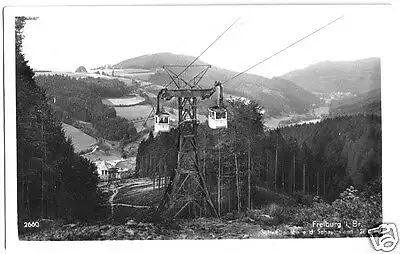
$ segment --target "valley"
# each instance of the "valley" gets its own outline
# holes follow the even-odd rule
[[[285,115],[278,117],[264,118],[264,126],[268,128],[269,129],[275,129],[279,127],[289,126],[297,124],[315,123],[321,121],[325,116],[329,115],[329,106],[320,106],[322,107],[318,107],[310,109],[307,113],[303,114],[293,114]]]
[[[178,221],[181,230],[166,234],[159,233],[158,225],[153,224],[153,215],[160,199],[165,191],[166,178],[158,172],[148,173],[143,171],[143,154],[139,155],[140,145],[159,140],[160,136],[150,138],[149,134],[153,128],[153,118],[156,94],[162,86],[153,82],[155,71],[140,69],[138,73],[134,73],[130,70],[121,69],[113,72],[107,69],[104,73],[58,73],[54,75],[64,75],[84,80],[88,77],[103,80],[117,80],[123,82],[129,89],[110,97],[106,92],[100,99],[101,104],[115,110],[116,116],[127,120],[135,126],[137,133],[135,138],[115,140],[109,140],[102,137],[93,123],[74,119],[72,124],[62,123],[67,137],[71,137],[76,152],[96,165],[100,181],[97,185],[109,199],[104,205],[109,210],[107,217],[112,220],[110,226],[92,225],[90,230],[96,230],[101,233],[87,235],[89,227],[76,228],[77,239],[100,239],[111,236],[117,239],[201,239],[281,238],[301,235],[299,229],[307,228],[307,225],[297,226],[298,222],[281,223],[280,215],[275,213],[272,207],[288,207],[289,210],[284,212],[285,220],[291,216],[302,218],[302,213],[309,210],[294,205],[293,188],[278,194],[272,190],[270,180],[252,187],[253,199],[251,203],[252,208],[245,213],[240,214],[233,210],[231,202],[232,196],[227,195],[231,190],[231,184],[223,183],[221,205],[225,215],[219,219],[208,219],[202,218],[186,222]],[[313,92],[313,96],[319,100],[312,103],[287,102],[279,112],[275,107],[270,108],[268,103],[276,103],[276,101],[260,103],[263,107],[261,112],[264,129],[273,130],[281,127],[284,132],[294,131],[289,127],[297,124],[301,128],[317,128],[315,124],[330,116],[333,104],[335,112],[344,106],[351,107],[355,101],[356,105],[366,100],[377,97],[377,92],[362,95],[345,92]],[[161,104],[165,111],[169,113],[171,126],[176,127],[178,115],[174,100]],[[56,235],[49,235],[51,231],[46,231],[26,237],[37,237],[37,239],[57,238],[64,239],[72,230],[68,228],[62,229]],[[260,98],[247,91],[243,95],[227,90],[226,99],[242,99],[245,105],[249,103],[251,99]],[[293,95],[284,90],[280,92],[269,88],[263,88],[263,92],[270,94],[274,99],[286,97],[288,101]],[[121,179],[109,185],[108,181],[109,177],[103,173],[117,166]],[[210,103],[200,100],[198,118],[202,124],[208,120],[205,114]],[[120,229],[129,234],[111,232],[108,228],[113,228],[116,222],[121,224]],[[298,90],[289,82],[278,80],[283,88]],[[213,202],[217,203],[217,191],[211,187],[210,191]],[[273,203],[268,206],[253,207],[253,203],[262,203],[266,200]],[[270,173],[263,173],[259,170],[259,177],[268,178]],[[319,192],[318,187],[314,190],[308,185],[308,193]],[[231,159],[226,153],[223,160],[226,165]],[[210,151],[209,158],[215,160],[215,151]],[[207,166],[206,158],[201,156],[200,160]],[[268,159],[271,153],[259,157]],[[299,90],[298,99],[305,94]],[[291,161],[287,156],[283,161]],[[144,229],[140,229],[141,225],[146,225]],[[274,144],[269,141],[263,144]],[[208,234],[208,230],[216,231]],[[207,170],[213,170],[210,165]],[[322,191],[326,196],[326,189]],[[204,231],[206,225],[209,229]],[[297,133],[292,136],[302,135]],[[155,147],[161,147],[160,143]],[[266,168],[272,167],[267,164]]]
[[[96,163],[103,161],[109,163],[115,161],[129,161],[132,166],[130,170],[134,170],[138,145],[141,141],[147,137],[148,133],[153,127],[153,117],[154,111],[153,107],[155,104],[154,98],[157,92],[162,86],[153,83],[155,78],[151,76],[162,70],[134,69],[94,69],[86,73],[58,72],[37,72],[36,75],[64,75],[76,78],[83,79],[87,77],[94,77],[100,79],[111,80],[115,79],[121,81],[129,87],[131,87],[130,92],[120,97],[107,97],[100,100],[103,104],[114,108],[117,116],[124,118],[134,123],[135,128],[139,132],[139,136],[133,141],[122,144],[119,142],[103,139],[93,138],[89,135],[96,133],[96,131],[91,124],[79,121],[74,125],[82,130],[66,124],[64,124],[67,131],[74,128],[75,132],[68,131],[68,135],[72,136],[74,145],[78,148],[77,152],[87,151],[84,157]],[[314,106],[303,113],[296,113],[295,109],[290,112],[281,111],[281,115],[276,114],[271,118],[268,114],[264,114],[264,126],[270,129],[297,124],[321,121],[323,115],[329,113],[329,107],[319,104],[319,106]],[[164,106],[164,110],[170,113],[170,120],[173,127],[177,122],[178,110],[169,106],[171,103]],[[249,97],[235,95],[235,93],[227,93],[227,98],[241,98],[248,101]],[[207,119],[206,114],[198,114],[198,119],[203,124]],[[209,104],[200,101],[201,112],[205,112]],[[264,89],[265,92],[272,93],[277,93],[274,90]],[[321,94],[315,94],[322,100]],[[272,112],[274,111],[269,109],[263,111]]]
[[[78,152],[92,152],[84,157],[94,161],[105,160],[103,161],[123,160],[122,155],[127,154],[126,159],[134,162],[138,144],[145,138],[153,127],[153,118],[156,94],[169,79],[161,66],[168,64],[186,64],[192,59],[188,56],[160,53],[126,60],[113,66],[109,65],[105,68],[91,69],[87,72],[38,71],[35,75],[64,75],[80,79],[84,79],[88,77],[107,80],[117,80],[122,82],[128,87],[130,92],[120,97],[107,97],[102,99],[103,104],[114,108],[118,117],[124,118],[132,122],[139,133],[139,137],[135,140],[122,145],[118,142],[113,142],[103,139],[102,144],[98,145],[99,141],[89,136],[93,131],[86,128],[81,128],[86,134],[71,126],[64,124],[67,134],[73,137],[73,142]],[[351,102],[354,98],[358,98],[355,93],[343,91],[314,89],[314,93],[307,93],[299,87],[289,81],[275,78],[269,80],[264,78],[246,74],[240,79],[233,83],[226,86],[226,98],[256,99],[264,107],[263,122],[266,129],[273,129],[297,124],[316,123],[320,121],[330,114],[330,106],[342,101]],[[235,73],[223,69],[212,67],[204,77],[202,85],[209,86],[213,80],[222,80]],[[176,125],[178,112],[172,101],[161,106],[169,113],[172,126]],[[214,99],[199,103],[199,111],[198,118],[203,124],[207,119],[207,108]],[[291,80],[299,81],[302,85],[301,77],[306,74],[296,71],[282,76]],[[289,101],[282,105],[282,98]],[[85,127],[81,123],[74,126]]]

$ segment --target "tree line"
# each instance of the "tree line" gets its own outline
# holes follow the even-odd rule
[[[45,90],[47,95],[53,100],[52,104],[58,119],[67,123],[72,123],[76,120],[79,120],[92,123],[97,132],[97,136],[114,141],[118,141],[122,139],[133,139],[137,137],[137,132],[133,123],[126,119],[118,116],[114,108],[102,103],[102,98],[111,97],[120,97],[129,93],[129,88],[122,82],[118,80],[106,80],[98,78],[76,78],[63,75],[39,75],[34,78],[38,85]]]
[[[205,177],[212,196],[216,204],[221,203],[221,210],[229,211],[235,208],[243,209],[261,205],[263,198],[257,187],[289,195],[304,195],[319,196],[328,201],[334,201],[341,192],[351,185],[361,188],[368,182],[378,179],[381,175],[381,120],[379,116],[371,115],[364,115],[346,116],[327,119],[319,123],[298,125],[270,130],[265,130],[262,123],[262,108],[254,101],[248,103],[242,99],[229,100],[228,107],[228,128],[221,130],[211,130],[204,124],[199,125],[197,142],[200,168],[205,172]],[[147,140],[143,140],[138,149],[136,169],[140,175],[153,177],[163,172],[162,168],[166,165],[168,175],[176,167],[177,149],[177,131],[173,130],[169,133],[161,133],[155,137],[151,134]]]
[[[21,226],[25,222],[29,222],[40,219],[88,220],[95,216],[100,196],[97,191],[97,183],[98,179],[95,165],[89,161],[75,154],[71,141],[66,139],[60,122],[56,117],[43,88],[34,81],[34,73],[27,63],[22,51],[23,29],[26,22],[31,18],[17,17],[15,21],[16,55],[16,85],[17,161],[17,187],[18,221]]]

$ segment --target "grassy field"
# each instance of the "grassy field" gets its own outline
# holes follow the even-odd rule
[[[152,106],[148,105],[137,105],[139,106],[125,107],[116,107],[115,109],[118,116],[123,117],[130,120],[134,120],[139,117],[147,118],[147,117],[152,110]]]
[[[64,132],[65,130],[66,137],[70,137],[72,140],[72,142],[76,152],[78,152],[85,151],[94,147],[97,142],[98,141],[94,138],[86,134],[80,130],[70,125],[63,123],[62,125]]]
[[[152,110],[152,106],[150,105],[136,105],[138,106],[126,107],[115,107],[116,112],[118,116],[123,117],[127,119],[135,121],[136,120],[144,120],[142,121],[135,122],[135,126],[138,132],[143,130],[143,122],[149,115]],[[164,107],[165,110],[170,113],[170,115],[171,125],[174,126],[174,122],[176,123],[178,120],[178,110],[167,107]],[[154,117],[154,111],[153,111],[146,123],[146,124],[148,128],[152,128],[154,124],[153,115]],[[203,115],[198,114],[197,116],[199,121],[202,123],[206,121],[207,117]]]
[[[139,96],[133,96],[135,97],[117,98],[103,99],[102,102],[107,105],[113,106],[124,105],[124,106],[129,105],[134,105],[144,101],[145,99]]]

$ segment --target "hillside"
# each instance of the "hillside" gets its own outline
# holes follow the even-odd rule
[[[156,54],[148,54],[133,58],[128,59],[114,65],[113,67],[119,69],[154,69],[161,68],[165,65],[188,65],[195,58],[191,56],[177,54],[167,53],[158,53]],[[203,65],[208,63],[200,61],[202,60],[197,60],[195,64],[198,65]]]
[[[71,138],[72,143],[74,147],[75,152],[79,153],[81,152],[90,151],[88,150],[93,149],[97,141],[96,139],[88,135],[82,131],[72,126],[65,123],[62,123],[62,127],[64,131],[67,138]]]
[[[103,104],[102,99],[116,96],[121,97],[129,92],[128,87],[122,82],[117,80],[97,79],[89,77],[77,79],[76,78],[60,75],[38,75],[34,78],[37,84],[46,91],[46,95],[52,98],[56,98],[56,102],[51,105],[57,118],[65,122],[70,124],[78,120],[92,123],[96,131],[95,135],[108,140],[117,141],[123,139],[135,138],[137,134],[134,124],[124,118],[117,116],[116,111],[113,107]]]
[[[253,99],[259,102],[264,108],[268,109],[269,114],[275,115],[292,112],[303,113],[313,104],[320,104],[321,102],[317,97],[293,83],[282,79],[269,79],[261,76],[250,74],[244,74],[224,85],[224,92],[229,95],[240,96]],[[149,79],[150,82],[159,85],[164,85],[170,82],[170,76],[161,68],[165,65],[181,65],[185,66],[192,62],[195,57],[168,53],[157,53],[159,54],[146,55],[126,60],[114,65],[114,68],[128,69],[135,68],[158,70]],[[232,77],[237,73],[232,71],[212,66],[204,76],[200,83],[201,87],[209,87],[216,81],[224,81]],[[201,66],[187,69],[182,76],[185,80],[189,80],[201,71]],[[174,69],[177,74],[182,71],[185,67],[178,67]],[[208,64],[199,60],[194,65],[203,65]],[[212,103],[213,98],[206,103]]]
[[[344,92],[361,93],[370,91],[381,87],[381,81],[380,58],[370,58],[353,61],[326,61],[311,65],[303,69],[290,72],[281,76],[284,79],[290,80],[305,89],[311,92],[319,92],[323,93],[338,92]]]
[[[372,114],[381,115],[381,89],[376,89],[369,92],[361,94],[349,99],[338,101],[333,101],[331,105],[330,111],[330,115],[335,116],[341,115],[358,114]]]

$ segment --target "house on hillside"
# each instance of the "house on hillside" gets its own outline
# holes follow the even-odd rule
[[[116,167],[112,167],[107,171],[108,175],[108,179],[107,177],[109,183],[113,181],[120,180],[121,178],[121,169]]]
[[[110,163],[106,161],[97,161],[93,163],[95,164],[97,168],[97,172],[101,181],[107,181],[108,179],[109,169],[113,167],[114,166]]]
[[[107,161],[100,160],[94,162],[97,168],[97,172],[101,181],[109,181],[110,178],[117,179],[125,178],[130,176],[133,172],[132,171],[134,168],[134,161],[123,160]]]

